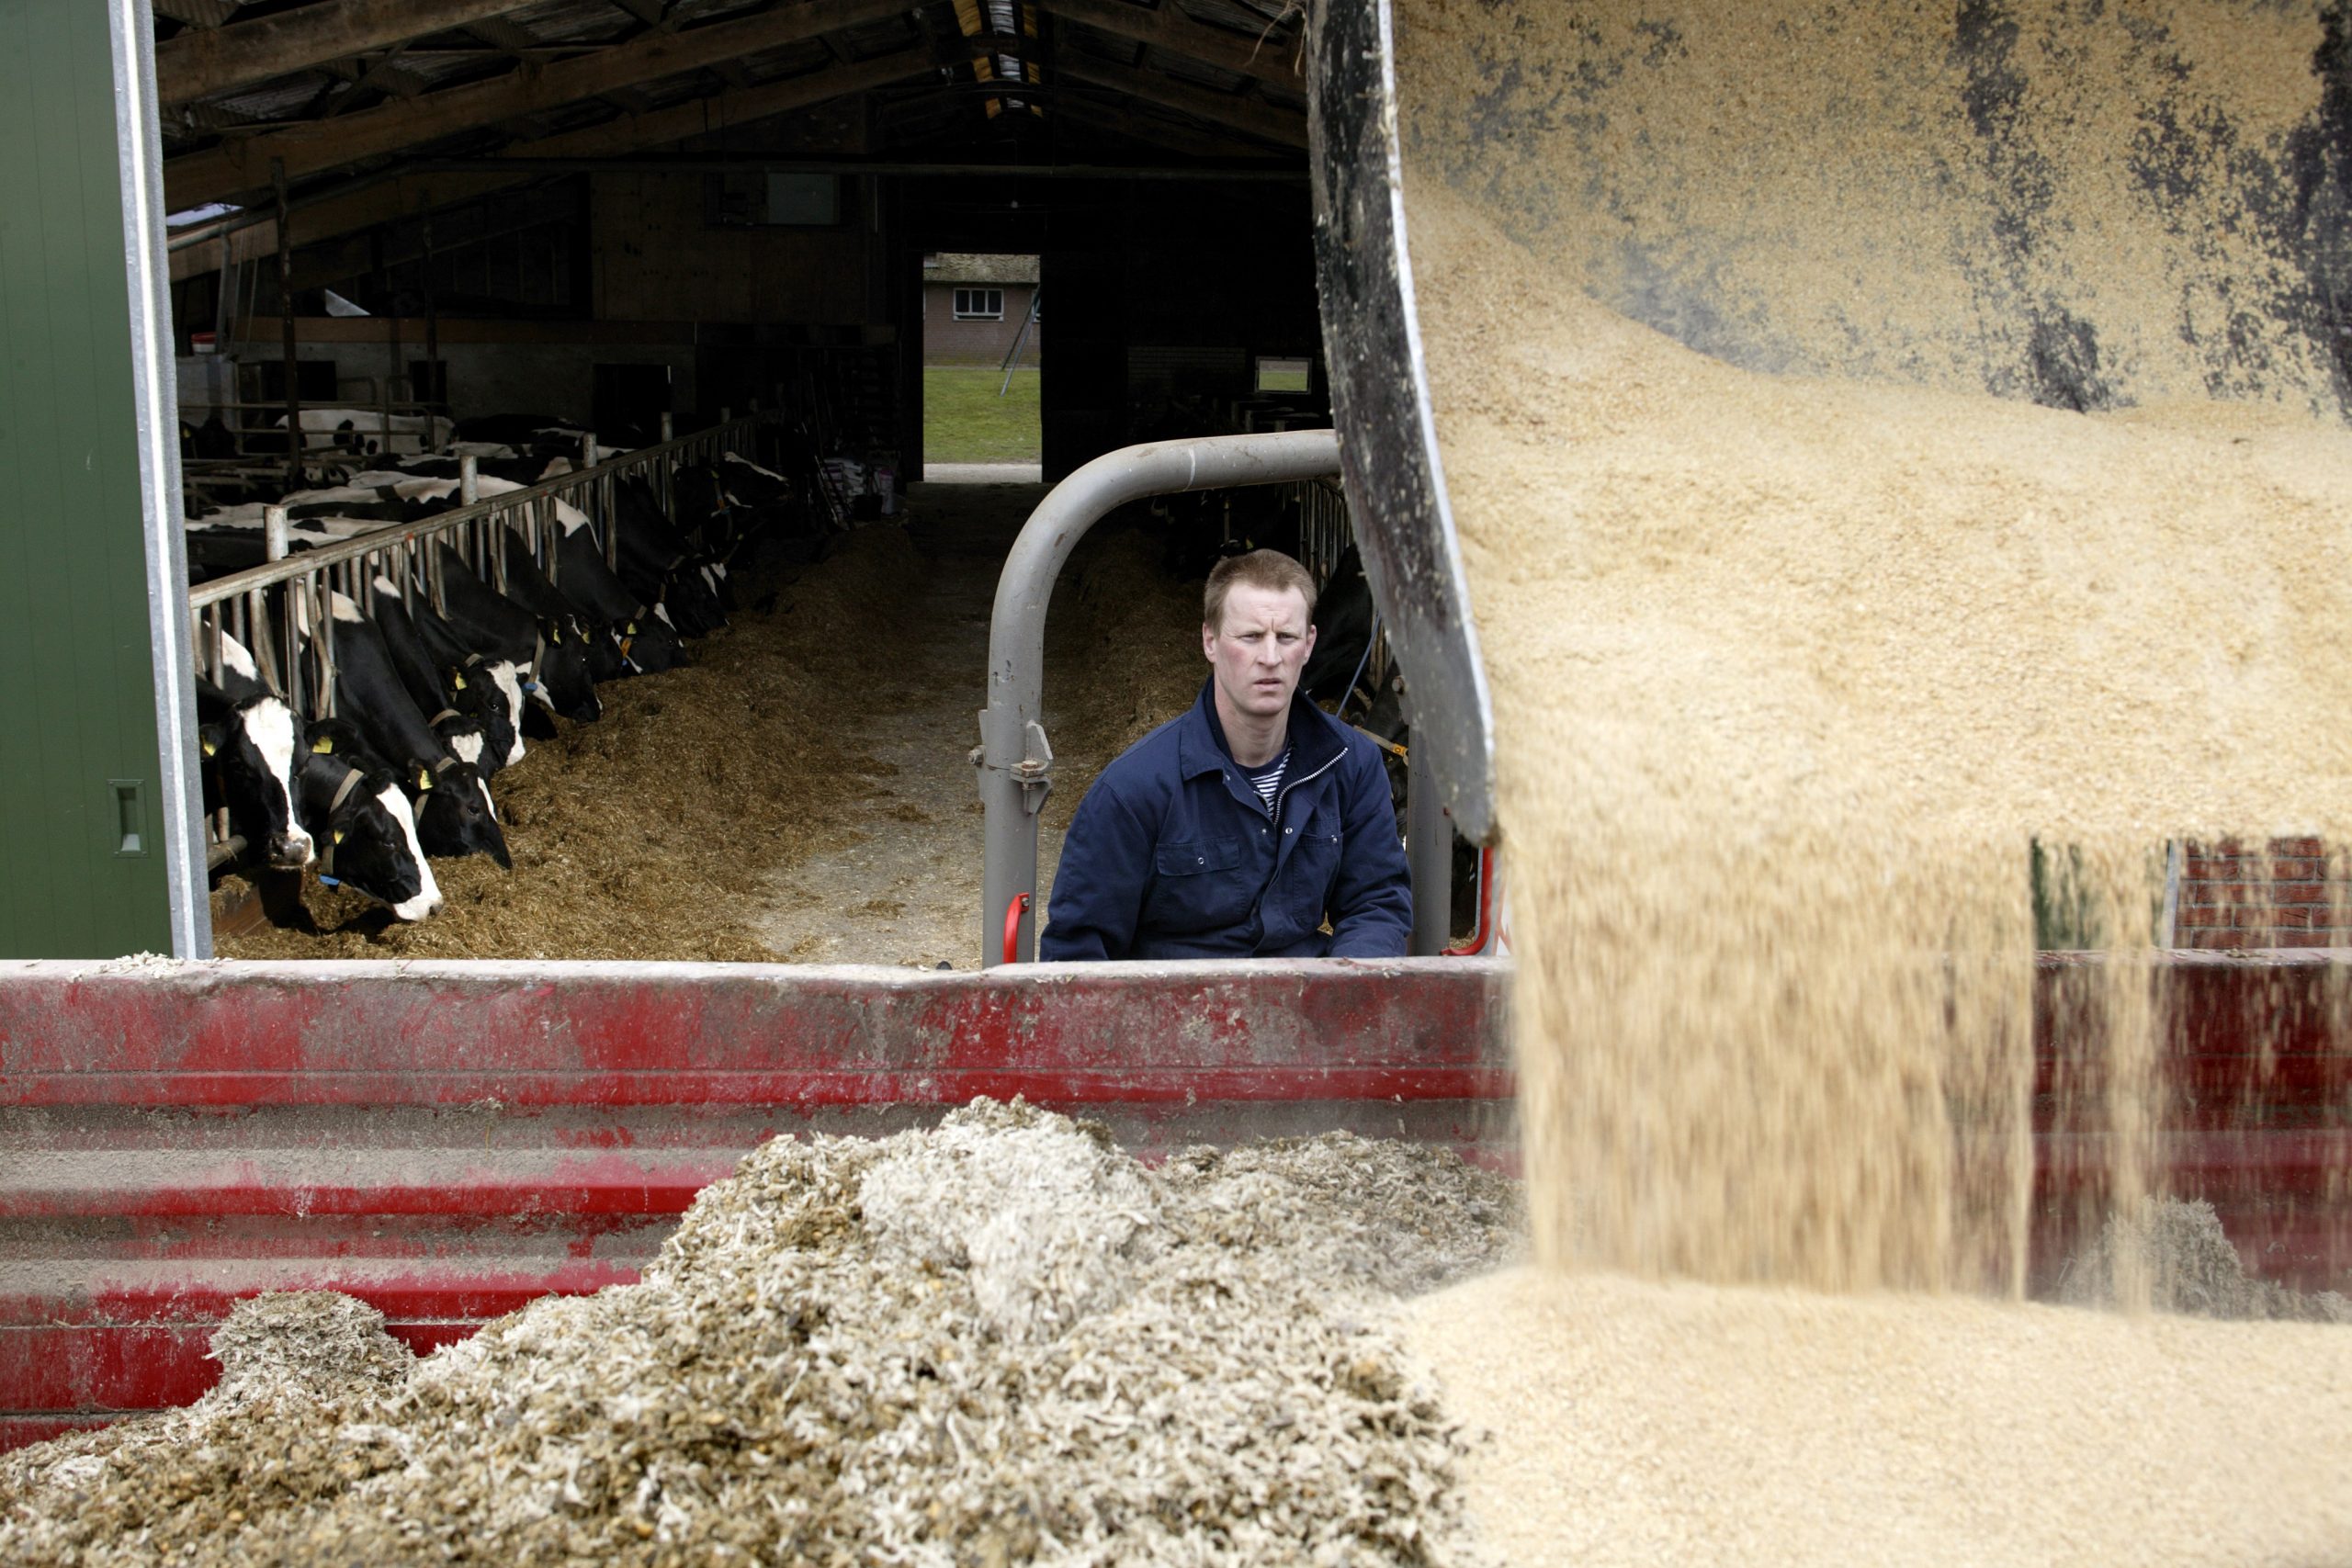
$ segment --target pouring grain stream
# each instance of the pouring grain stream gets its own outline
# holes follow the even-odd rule
[[[2029,1191],[2035,841],[2110,961],[2097,973],[2098,1056],[2067,1065],[2109,1135],[2100,1204],[2133,1213],[2149,1193],[2157,1105],[2148,952],[2167,838],[2352,833],[2351,450],[2324,365],[2290,339],[2233,337],[2217,304],[2251,277],[2290,288],[2254,214],[2227,211],[2225,159],[2275,157],[2317,110],[2316,16],[2199,4],[2089,20],[2046,6],[2003,13],[2007,76],[1972,73],[1949,14],[1704,3],[1601,8],[1419,0],[1397,17],[1406,206],[1439,442],[1492,683],[1525,1146],[1538,1256],[1566,1273],[1478,1281],[1422,1303],[1414,1333],[1458,1410],[1498,1433],[1469,1472],[1474,1508],[1520,1562],[1722,1560],[2004,1560],[2275,1561],[2352,1551],[2352,1339],[2336,1327],[2234,1325],[2228,1332],[1943,1296],[2021,1289]],[[2206,124],[2219,102],[2245,141],[2183,158],[2184,210],[2152,214],[2130,158],[2157,109]],[[2104,354],[2053,367],[2037,322],[2074,321]],[[2144,1303],[2148,1269],[2125,1247],[2101,1293]],[[2037,157],[2047,178],[2026,210],[2002,181]],[[2058,406],[2067,389],[2132,407],[2090,416]],[[2006,1525],[1983,1504],[2033,1492]],[[2208,1478],[2163,1501],[2175,1470]]]

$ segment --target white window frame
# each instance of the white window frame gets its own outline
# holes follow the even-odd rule
[[[999,288],[956,287],[954,291],[951,301],[954,319],[959,321],[1002,321],[1004,317],[1003,289]]]

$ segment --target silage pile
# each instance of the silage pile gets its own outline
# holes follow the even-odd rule
[[[266,1298],[241,1308],[217,1342],[228,1377],[197,1406],[0,1458],[0,1559],[13,1562],[544,1562],[1423,1563],[1464,1558],[1453,1474],[1460,1446],[1429,1391],[1408,1376],[1390,1322],[1392,1300],[1508,1259],[1523,1225],[1511,1185],[1440,1151],[1338,1135],[1232,1151],[1189,1150],[1151,1169],[1115,1151],[1097,1129],[1027,1107],[978,1100],[932,1130],[882,1139],[774,1140],[701,1197],[639,1285],[540,1303],[414,1366],[345,1297]]]

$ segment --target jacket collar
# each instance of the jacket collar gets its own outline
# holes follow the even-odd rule
[[[1186,779],[1236,766],[1214,704],[1214,675],[1204,682],[1192,709],[1178,722],[1177,738],[1179,774]],[[1301,694],[1295,692],[1285,737],[1293,756],[1292,774],[1301,776],[1316,772],[1345,749],[1345,741],[1335,722]]]

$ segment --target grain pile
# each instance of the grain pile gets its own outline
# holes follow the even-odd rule
[[[232,1376],[196,1406],[0,1457],[0,1559],[17,1563],[538,1562],[1000,1564],[1042,1559],[1065,1562],[1425,1563],[1464,1561],[1452,1480],[1459,1444],[1395,1339],[1392,1297],[1497,1265],[1515,1253],[1521,1223],[1510,1185],[1441,1152],[1346,1136],[1178,1155],[1159,1169],[1137,1166],[1084,1123],[982,1100],[933,1129],[888,1138],[772,1141],[703,1194],[639,1285],[537,1303],[413,1366],[343,1297],[266,1298],[241,1308],[217,1342]]]
[[[2101,1205],[2141,1213],[2159,1122],[2147,971],[2165,840],[2293,832],[2352,842],[2352,457],[2329,363],[2289,298],[2311,288],[2268,211],[2228,210],[2229,188],[2261,191],[2326,124],[2317,13],[2296,6],[1915,7],[1414,0],[1398,17],[1406,207],[1440,443],[1493,685],[1502,843],[1520,968],[1514,1005],[1535,1248],[1563,1271],[1481,1281],[1427,1303],[1413,1329],[1457,1409],[1498,1434],[1469,1466],[1474,1505],[1517,1561],[2322,1561],[2352,1556],[2352,1337],[2332,1324],[2203,1324],[2032,1308],[1937,1292],[2021,1288],[2030,1172],[2032,845],[2044,844],[2082,937],[2120,955],[2092,976],[2104,1028],[2060,1077],[2061,1114],[2112,1135]],[[2131,1244],[2083,1259],[2105,1297],[2146,1303],[2161,1273]],[[2339,188],[2322,167],[2305,189],[2324,208]]]
[[[2138,1317],[1963,1296],[1835,1295],[1513,1269],[1412,1303],[1406,1337],[1439,1375],[1446,1411],[1469,1427],[1464,1502],[1483,1545],[1513,1565],[1960,1563],[2317,1567],[2352,1553],[2352,1329],[2327,1324],[2223,1322],[2162,1314]]]

